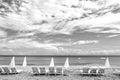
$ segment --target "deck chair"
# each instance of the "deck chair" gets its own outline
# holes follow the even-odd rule
[[[38,68],[36,67],[32,67],[33,74],[35,75],[39,75],[40,73]]]
[[[113,74],[119,76],[120,76],[120,71],[118,70],[116,71],[114,71]]]
[[[40,75],[44,75],[47,74],[46,69],[45,67],[41,67],[39,68],[40,70]]]
[[[98,75],[104,75],[105,73],[105,69],[100,68],[99,70],[98,68]]]
[[[61,67],[57,67],[56,70],[56,75],[63,75],[63,68]]]
[[[13,68],[10,68],[11,72],[11,74],[18,74],[19,73],[15,67],[11,67]]]
[[[97,76],[98,72],[97,74],[97,68],[95,69],[91,69],[89,74],[92,76]]]
[[[10,69],[7,67],[2,67],[3,71],[2,75],[3,74],[8,74],[6,75],[11,74]]]
[[[0,68],[0,74],[3,74],[3,71],[1,67]]]
[[[56,67],[49,67],[49,71],[48,74],[51,75],[56,75],[55,68]]]
[[[79,75],[87,76],[85,75],[89,75],[89,70],[91,69],[87,68],[83,68],[81,74]]]

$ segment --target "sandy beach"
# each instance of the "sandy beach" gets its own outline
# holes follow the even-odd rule
[[[15,68],[20,69],[24,70],[23,71],[23,72],[19,74],[9,75],[0,75],[0,80],[120,80],[120,77],[112,74],[107,74],[103,76],[81,76],[79,73],[79,69],[73,69],[71,68],[70,70],[66,71],[67,76],[66,74],[66,76],[60,75],[55,76],[53,75],[36,75],[36,76],[32,74],[32,70],[31,67],[33,66],[22,67],[18,66]]]
[[[120,77],[115,76],[113,75],[109,75],[98,77],[94,76],[90,77],[88,76],[84,76],[84,77],[79,75],[75,75],[63,76],[55,76],[45,75],[41,75],[35,76],[30,73],[22,72],[24,73],[13,75],[0,75],[0,80],[120,80]]]

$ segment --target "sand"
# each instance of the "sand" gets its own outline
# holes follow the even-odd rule
[[[21,69],[24,70],[22,73],[13,75],[0,75],[0,80],[120,80],[120,77],[112,74],[108,74],[104,76],[81,76],[79,75],[79,71],[77,68],[76,70],[74,69],[72,70],[71,68],[70,71],[67,72],[68,75],[67,76],[57,75],[59,76],[49,75],[38,75],[36,76],[32,74],[31,66],[27,66],[29,67],[17,67],[17,69]]]
[[[116,76],[112,75],[103,76],[99,77],[95,76],[90,77],[88,76],[84,76],[84,77],[79,75],[75,75],[63,76],[56,76],[42,75],[35,76],[29,73],[23,72],[25,73],[13,75],[0,75],[0,80],[120,80],[120,78]]]

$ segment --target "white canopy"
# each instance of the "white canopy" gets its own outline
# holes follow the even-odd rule
[[[67,56],[64,66],[65,68],[69,68],[69,60]]]
[[[10,65],[11,67],[15,67],[15,58],[14,56],[11,60]]]
[[[54,67],[55,66],[54,63],[54,58],[52,56],[49,67]]]
[[[23,66],[22,64],[23,67],[27,66],[27,60],[25,55],[23,62]]]
[[[105,64],[105,68],[110,68],[110,64],[109,59],[107,56]]]

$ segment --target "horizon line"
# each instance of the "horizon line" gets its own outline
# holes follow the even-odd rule
[[[83,57],[96,57],[94,56],[99,57],[120,57],[120,55],[0,55],[1,56],[5,56],[5,57],[9,56],[22,57],[26,56],[27,57],[68,57],[66,56],[71,57],[78,57],[76,56]]]

